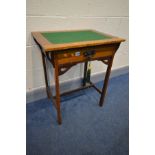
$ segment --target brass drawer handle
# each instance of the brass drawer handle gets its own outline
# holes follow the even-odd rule
[[[84,57],[90,58],[95,55],[95,50],[88,50],[90,51],[86,51],[83,53]]]

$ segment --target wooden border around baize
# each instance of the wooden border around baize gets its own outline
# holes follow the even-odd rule
[[[48,41],[41,33],[43,33],[43,32],[67,32],[67,31],[41,31],[41,32],[32,32],[32,35],[37,42],[39,43],[45,52],[49,52],[49,51],[59,51],[60,50],[70,49],[70,48],[80,48],[80,47],[87,47],[87,46],[97,46],[97,45],[114,44],[114,43],[120,43],[120,42],[124,42],[126,40],[122,38],[117,37],[108,34],[110,34],[100,33],[101,32],[95,31],[95,30],[90,30],[100,34],[103,34],[112,37],[111,39],[104,39],[104,40],[81,41],[81,42],[74,42],[74,43],[63,43],[63,44],[55,44]],[[75,31],[75,30],[70,30],[70,31],[68,30],[68,32]],[[76,31],[84,31],[84,30],[76,30]]]

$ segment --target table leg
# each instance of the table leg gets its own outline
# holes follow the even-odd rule
[[[52,97],[51,96],[49,89],[48,83],[47,72],[46,63],[46,59],[42,53],[42,59],[44,72],[45,82],[46,86],[46,90],[48,98]]]
[[[111,71],[111,69],[113,61],[113,57],[112,57],[108,60],[109,62],[108,63],[108,67],[106,73],[103,86],[102,91],[102,93],[100,99],[99,105],[102,106],[103,106],[103,103],[104,101],[107,88],[110,75]]]
[[[88,62],[85,62],[84,65],[84,73],[83,82],[83,86],[87,85],[86,84],[86,78],[87,70]]]
[[[55,63],[55,70],[54,68],[55,72],[55,80],[56,94],[56,104],[57,114],[57,118],[58,124],[61,124],[62,122],[61,116],[60,101],[60,93],[59,78],[59,72],[58,68],[59,70],[58,66],[59,67],[57,63]]]

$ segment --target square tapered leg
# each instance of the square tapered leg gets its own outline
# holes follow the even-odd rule
[[[99,103],[100,106],[103,106],[104,101],[106,92],[107,90],[108,83],[111,71],[111,69],[113,61],[113,57],[111,57],[108,61],[108,66],[105,77],[103,86],[102,91],[102,92]]]
[[[62,122],[61,114],[60,103],[60,93],[59,78],[59,67],[56,61],[55,65],[55,69],[54,67],[55,73],[55,82],[56,96],[56,103],[57,117],[58,124],[61,124]]]

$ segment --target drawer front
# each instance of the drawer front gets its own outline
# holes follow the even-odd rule
[[[58,54],[57,55],[58,63],[61,64],[74,63],[79,62],[83,62],[89,60],[96,60],[101,58],[108,57],[114,55],[114,54],[116,51],[116,47],[114,46],[108,46],[104,47],[88,48],[77,49],[73,50],[68,50],[61,52]]]

